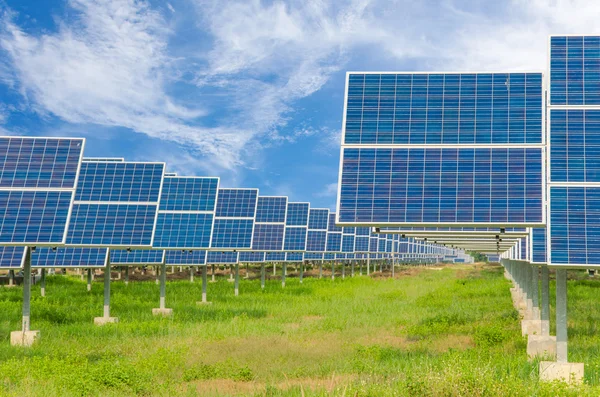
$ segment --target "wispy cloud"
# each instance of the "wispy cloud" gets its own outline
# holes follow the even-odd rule
[[[324,186],[324,188],[320,191],[316,192],[315,195],[317,197],[333,197],[337,195],[338,184],[339,183],[335,182],[334,183],[330,183]]]

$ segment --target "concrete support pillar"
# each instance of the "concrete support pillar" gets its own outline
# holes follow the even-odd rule
[[[166,308],[166,277],[167,269],[166,264],[164,261],[161,265],[160,278],[160,295],[159,308],[152,309],[153,315],[170,316],[173,314],[173,310],[170,308]]]
[[[541,269],[541,310],[540,314],[541,320],[541,334],[548,337],[550,328],[549,321],[550,314],[549,301],[549,271],[548,266],[544,265]]]
[[[22,319],[22,329],[18,331],[13,331],[10,336],[11,340],[11,345],[29,347],[39,338],[39,331],[32,331],[30,328],[30,311],[31,289],[31,249],[26,246],[26,256],[23,271],[23,296]]]
[[[199,304],[208,304],[212,303],[207,301],[207,280],[208,282],[207,273],[207,265],[201,266],[202,270],[202,298],[201,302],[196,302]]]
[[[265,285],[265,264],[263,263],[261,263],[260,277],[261,279],[261,289],[263,289],[264,291]]]
[[[352,261],[351,264],[351,277],[354,277],[355,273],[354,275],[355,271],[354,273],[355,267],[355,261]]]
[[[108,258],[105,266],[104,273],[104,298],[103,317],[96,317],[93,322],[97,325],[104,325],[110,323],[114,323],[118,322],[118,317],[110,317],[110,284],[111,278],[110,255],[110,251],[109,249]]]
[[[129,266],[125,267],[125,285],[128,286],[129,282]]]
[[[335,265],[336,261],[334,259],[332,262],[331,279],[334,280],[335,280]]]
[[[239,263],[236,263],[235,266],[235,278],[234,291],[234,295],[237,296],[239,295]]]
[[[366,274],[368,277],[370,274],[370,255],[367,259]]]
[[[14,287],[15,286],[14,279],[14,270],[9,270],[9,282],[8,286],[10,287]]]
[[[568,338],[567,333],[567,269],[556,269],[556,362],[552,361],[541,361],[539,370],[540,376],[540,380],[547,381],[562,380],[571,383],[577,384],[583,382],[584,368],[584,363],[569,363],[567,345]]]
[[[249,278],[249,264],[247,263],[245,267],[245,269],[246,273],[244,278],[247,279]]]
[[[341,265],[342,279],[345,279],[345,269],[346,265],[345,261],[341,261]]]
[[[194,283],[194,269],[191,265],[189,268],[190,272],[190,282],[193,283]]]
[[[211,280],[212,282],[216,282],[215,267],[215,266],[213,263],[211,266]]]
[[[93,269],[89,268],[87,270],[87,291],[89,292],[91,291],[92,283],[92,270]]]
[[[273,263],[273,276],[276,276],[276,263]]]
[[[287,264],[288,263],[284,262],[282,264],[282,279],[281,277],[282,283],[282,288],[285,288],[285,284],[287,271]]]
[[[46,296],[45,290],[46,284],[46,270],[47,269],[43,268],[41,270],[41,281],[40,279],[41,287],[41,296],[44,297]]]
[[[323,262],[319,262],[319,279],[321,279],[323,275]]]
[[[302,284],[303,282],[304,264],[304,262],[302,262],[300,263],[299,276],[299,283]]]

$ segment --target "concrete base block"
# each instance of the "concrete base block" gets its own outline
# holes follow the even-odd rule
[[[539,369],[540,381],[553,381],[557,380],[566,382],[572,384],[580,384],[583,382],[584,370],[584,363],[564,363],[549,361],[541,361]]]
[[[521,322],[522,336],[533,335],[541,335],[541,320],[522,320]]]
[[[536,357],[541,357],[551,359],[556,359],[556,336],[528,335],[527,352],[528,356],[531,360]]]
[[[3,286],[6,288],[14,288],[18,286],[15,284],[9,285],[11,284],[7,284]]]
[[[164,309],[158,308],[153,308],[152,310],[152,314],[155,316],[162,316],[167,317],[172,316],[173,312],[173,309],[169,308],[162,308]]]
[[[236,280],[232,279],[229,279],[228,277],[227,281],[229,282],[233,282],[232,283]]]
[[[11,332],[10,338],[12,346],[18,346],[29,347],[33,345],[35,341],[39,338],[41,332],[36,330],[34,331],[15,331]]]
[[[200,301],[197,301],[196,304],[199,305],[209,305],[213,303],[214,302],[208,301],[204,302]]]
[[[94,320],[94,324],[100,326],[107,324],[114,323],[118,323],[118,318],[116,317],[95,317]]]

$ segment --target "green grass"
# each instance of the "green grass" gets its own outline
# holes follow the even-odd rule
[[[96,328],[92,319],[102,313],[102,282],[95,282],[91,294],[77,277],[48,276],[46,298],[41,298],[38,285],[32,288],[32,328],[41,330],[41,339],[30,349],[10,347],[9,333],[20,328],[21,290],[0,288],[0,396],[142,395],[357,396],[511,396],[600,395],[600,339],[596,333],[600,318],[600,282],[575,271],[576,279],[569,281],[569,311],[570,361],[586,363],[585,384],[576,388],[557,383],[538,383],[538,363],[527,360],[517,312],[512,307],[508,281],[502,277],[502,268],[462,266],[439,270],[405,269],[394,279],[360,277],[332,280],[307,278],[300,285],[297,278],[287,277],[285,290],[278,280],[267,281],[266,291],[261,291],[259,280],[240,280],[240,297],[233,296],[233,284],[223,279],[207,287],[212,305],[195,305],[201,296],[201,280],[168,282],[166,306],[175,309],[173,318],[153,318],[151,309],[158,306],[158,286],[152,282],[112,283],[112,315],[119,317],[120,323]]]

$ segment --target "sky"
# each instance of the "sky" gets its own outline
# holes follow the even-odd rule
[[[337,189],[345,78],[346,71],[546,71],[549,34],[600,34],[600,3],[596,0],[395,0],[276,1],[236,0],[0,0],[0,135],[81,136],[87,138],[85,156],[119,157],[139,161],[166,161],[168,170],[184,175],[220,176],[223,187],[259,187],[261,195],[287,195],[291,201],[309,201],[312,207],[335,208]]]

